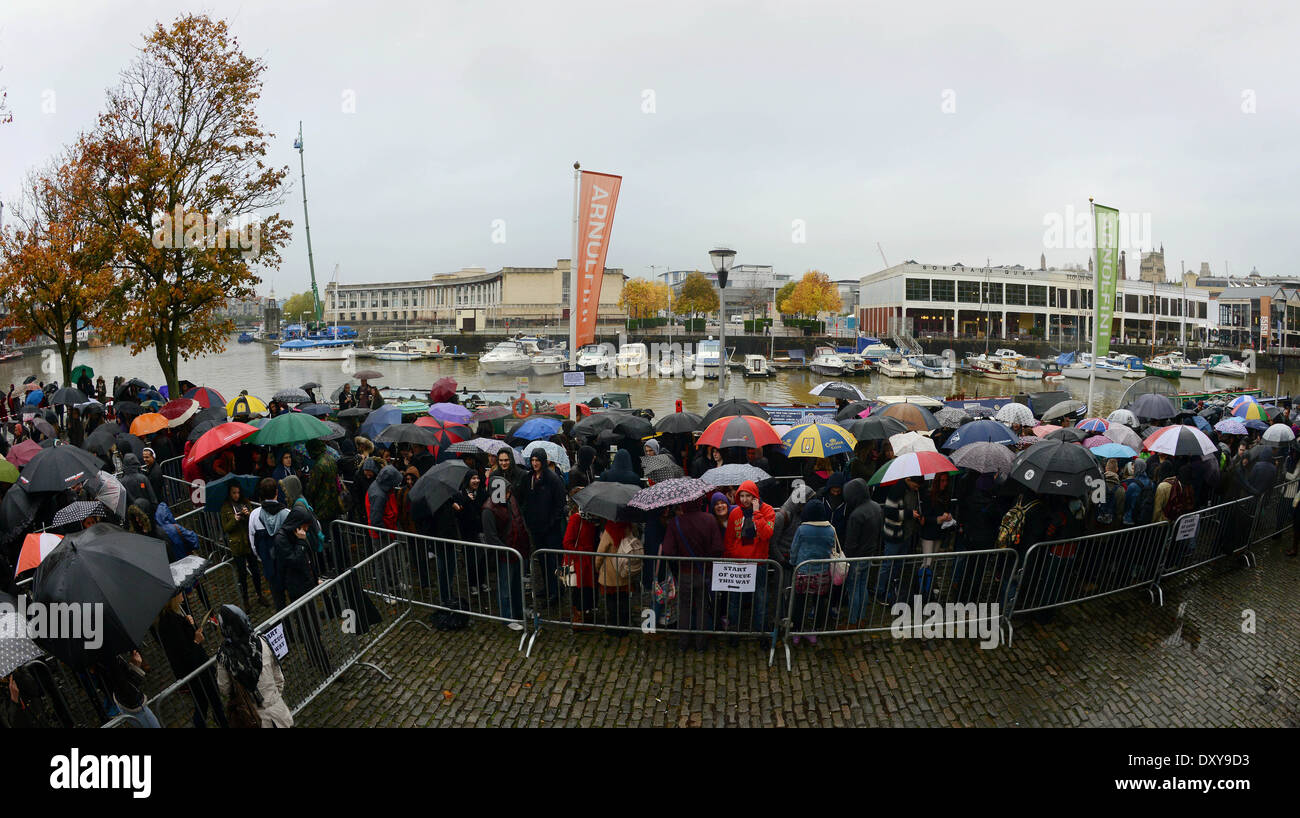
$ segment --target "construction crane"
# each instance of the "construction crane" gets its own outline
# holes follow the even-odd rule
[[[880,243],[877,241],[877,247],[886,268],[890,267],[886,258]]]
[[[300,154],[300,176],[303,192],[304,216],[312,291],[313,296],[314,316],[315,321],[319,324],[323,318],[323,311],[314,271],[314,261],[312,253],[310,234],[310,227],[307,206],[307,197],[305,185],[305,166],[303,156],[302,124],[300,120],[298,136],[294,143],[294,147]]]

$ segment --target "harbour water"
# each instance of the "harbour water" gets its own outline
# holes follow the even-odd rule
[[[376,369],[385,374],[380,386],[426,390],[439,378],[447,375],[471,390],[518,391],[516,376],[480,374],[475,356],[460,360],[420,360],[405,362],[359,359],[347,369],[342,361],[280,361],[271,353],[275,347],[258,343],[238,344],[233,337],[223,353],[198,357],[182,364],[180,377],[211,387],[230,398],[242,389],[265,399],[279,389],[314,381],[323,384],[325,396],[348,379],[354,369]],[[1059,382],[992,381],[959,373],[951,380],[888,378],[873,374],[870,378],[847,379],[870,397],[882,395],[927,395],[941,398],[961,391],[966,397],[1010,395],[1022,392],[1063,390],[1084,401],[1088,382],[1071,379]],[[580,399],[606,392],[629,393],[632,407],[653,409],[657,415],[673,411],[678,398],[685,410],[703,413],[718,400],[718,380],[655,377],[599,378],[589,374],[587,388],[576,391]],[[728,382],[728,396],[768,402],[817,404],[822,401],[808,391],[828,378],[804,369],[784,369],[767,379],[745,379],[734,369]],[[162,372],[150,350],[134,357],[122,346],[82,350],[75,361],[89,365],[110,383],[114,375],[137,377],[152,383],[161,383]],[[61,378],[57,358],[30,357],[0,364],[0,387],[13,383],[19,391],[26,376],[36,375],[43,381]],[[1255,385],[1272,394],[1276,375],[1271,369],[1240,379],[1207,375],[1201,380],[1189,380],[1179,386],[1179,391],[1195,392]],[[1100,414],[1116,409],[1124,392],[1134,381],[1098,381],[1095,398]],[[528,391],[564,392],[561,375],[528,376]],[[1283,395],[1300,391],[1300,377],[1290,370],[1280,378]]]

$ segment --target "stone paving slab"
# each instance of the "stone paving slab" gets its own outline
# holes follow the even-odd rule
[[[392,675],[391,681],[364,667],[353,667],[296,716],[298,726],[426,727],[435,726],[1137,726],[1300,727],[1300,559],[1282,556],[1290,537],[1256,546],[1257,565],[1247,569],[1240,560],[1225,560],[1175,578],[1165,585],[1165,606],[1155,607],[1142,590],[1061,609],[1049,623],[1017,616],[1013,644],[983,651],[974,640],[897,640],[888,635],[825,637],[817,647],[795,647],[792,672],[785,669],[781,652],[772,668],[755,641],[733,648],[714,640],[704,653],[679,651],[675,635],[615,637],[546,627],[528,658],[516,650],[519,635],[496,623],[474,622],[466,632],[434,632],[408,624],[364,656]],[[1243,633],[1243,610],[1254,611],[1255,633]]]

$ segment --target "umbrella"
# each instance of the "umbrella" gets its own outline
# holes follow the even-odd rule
[[[681,477],[658,482],[651,486],[638,491],[628,503],[629,507],[644,511],[648,511],[698,500],[710,489],[702,480],[689,477]]]
[[[1041,442],[1043,439],[1031,434],[1029,435],[1021,435],[1018,442],[1020,446],[1029,446]]]
[[[700,415],[690,412],[673,412],[663,416],[654,424],[654,430],[661,434],[679,434],[692,433],[700,429],[703,419]]]
[[[1054,405],[1042,414],[1042,420],[1046,422],[1064,418],[1085,408],[1086,404],[1077,400],[1062,400]]]
[[[706,427],[722,417],[737,416],[751,416],[758,417],[766,421],[770,419],[769,413],[757,404],[749,400],[738,398],[733,398],[721,401],[710,409],[703,418],[701,425]]]
[[[256,489],[261,477],[257,475],[242,474],[244,475],[228,474],[218,478],[204,483],[204,508],[206,512],[218,514],[229,497],[229,490],[232,485],[237,484],[242,488],[242,498],[246,501],[250,501],[254,498]]]
[[[1048,433],[1045,438],[1055,440],[1062,440],[1075,443],[1081,442],[1087,437],[1087,433],[1076,428],[1059,428]]]
[[[261,415],[267,413],[267,408],[264,402],[252,395],[240,395],[230,401],[226,404],[226,412],[228,416],[245,415]]]
[[[354,379],[369,381],[384,378],[383,374],[375,370],[362,370],[352,374]]]
[[[1095,460],[1088,449],[1059,440],[1044,440],[1038,444],[1031,446],[1017,455],[1011,467],[1010,478],[1039,494],[1053,494],[1074,497],[1083,497],[1095,487],[1099,487],[1103,477]]]
[[[524,447],[522,454],[525,461],[530,457],[533,451],[540,449],[545,452],[549,461],[557,464],[561,471],[567,472],[572,467],[567,453],[563,447],[555,443],[544,440],[534,440]]]
[[[765,419],[750,415],[724,416],[710,423],[697,441],[699,445],[705,445],[721,448],[734,447],[757,448],[767,445],[780,445],[783,441]]]
[[[401,410],[393,405],[384,405],[369,414],[361,426],[361,435],[373,440],[383,429],[392,424],[401,422]]]
[[[449,422],[464,424],[473,418],[473,413],[464,406],[453,403],[435,403],[428,408],[428,415]]]
[[[88,378],[94,378],[95,374],[93,368],[88,365],[82,364],[73,368],[71,374],[71,382],[76,383],[80,381],[83,375]]]
[[[137,402],[131,401],[114,402],[113,408],[116,415],[119,419],[126,420],[140,415],[143,411],[142,407]]]
[[[971,419],[971,415],[962,409],[951,407],[946,407],[935,413],[935,418],[939,423],[941,428],[948,429],[957,429],[965,422]]]
[[[227,402],[225,398],[217,391],[208,387],[196,387],[184,393],[182,397],[197,401],[200,407],[205,409],[210,408],[221,408],[225,406]]]
[[[30,423],[34,431],[38,432],[45,437],[52,439],[58,436],[57,432],[49,422],[42,418],[34,418]]]
[[[821,397],[840,398],[852,401],[865,400],[867,396],[856,386],[851,384],[837,381],[829,381],[818,384],[810,390],[810,394]]]
[[[595,413],[589,416],[579,419],[573,427],[572,434],[576,437],[584,440],[594,438],[602,431],[612,430],[615,424],[622,418],[628,415],[624,412],[611,410]]]
[[[1262,440],[1279,445],[1283,445],[1296,439],[1296,435],[1289,427],[1282,424],[1273,424],[1262,434]]]
[[[209,560],[197,554],[192,554],[169,564],[169,568],[175,587],[187,592],[193,588],[210,564]]]
[[[870,417],[857,419],[843,425],[858,441],[884,440],[896,434],[908,431],[908,427],[901,421],[893,417],[884,417],[878,415]],[[955,435],[964,430],[959,430]]]
[[[471,469],[464,461],[456,459],[442,462],[432,467],[416,481],[408,494],[412,504],[418,503],[422,505],[430,517],[459,491]]]
[[[340,439],[348,435],[347,430],[341,425],[335,422],[327,420],[321,421],[331,430],[329,434],[319,439],[327,441]]]
[[[857,443],[856,438],[850,433],[839,425],[825,422],[814,422],[795,426],[780,437],[785,446],[787,456],[792,458],[801,457],[823,458],[852,452]]]
[[[923,452],[937,452],[933,440],[916,432],[908,431],[891,437],[889,441],[891,449],[895,457],[910,453]]]
[[[377,443],[401,443],[435,447],[441,442],[437,432],[433,429],[413,424],[402,423],[388,426],[382,430],[374,440]]]
[[[567,401],[562,403],[556,404],[552,413],[567,418],[570,411],[570,405]],[[592,407],[587,404],[580,402],[576,404],[576,413],[579,418],[590,416],[592,413]]]
[[[297,411],[322,419],[328,416],[334,411],[330,405],[321,403],[306,403],[298,405]]]
[[[29,662],[42,657],[44,653],[28,636],[28,623],[19,616],[17,599],[11,594],[0,592],[0,676],[7,676],[20,667]]]
[[[923,452],[910,453],[894,458],[882,465],[868,481],[869,485],[887,485],[909,477],[919,477],[928,479],[939,473],[956,471],[957,467],[946,457],[936,452]]]
[[[1050,434],[1063,428],[1063,427],[1052,424],[1040,424],[1031,430],[1033,435],[1040,438],[1045,438]]]
[[[101,656],[108,656],[134,649],[142,640],[165,603],[174,595],[175,589],[165,550],[157,539],[129,533],[104,522],[66,537],[61,546],[50,553],[37,569],[33,583],[33,600],[44,604],[102,605],[102,624],[98,635],[101,645],[93,651],[85,638],[36,639],[37,645],[76,668],[84,667]]]
[[[55,391],[49,400],[50,404],[55,405],[73,405],[86,402],[87,398],[85,394],[75,387],[66,386]]]
[[[961,468],[980,473],[1007,475],[1015,456],[1006,445],[992,442],[975,442],[963,446],[950,455],[951,463]]]
[[[646,479],[655,482],[684,476],[684,471],[668,454],[660,454],[651,456],[643,456],[641,460],[642,473]]]
[[[1135,429],[1139,422],[1136,416],[1129,409],[1117,409],[1109,414],[1106,419],[1109,424],[1121,424]]]
[[[616,482],[602,482],[598,481],[587,486],[572,496],[581,512],[607,520],[627,519],[630,500],[641,491],[638,487]]]
[[[989,442],[1008,446],[1017,444],[1018,439],[1014,432],[1005,424],[995,420],[981,419],[963,425],[950,434],[941,447],[944,451],[956,451],[963,447],[979,442]]]
[[[58,528],[93,517],[101,520],[109,514],[107,507],[101,502],[97,500],[89,501],[75,501],[57,511],[52,519],[51,526]]]
[[[1194,427],[1182,425],[1176,425],[1158,429],[1144,440],[1143,447],[1149,451],[1173,456],[1184,455],[1203,455],[1217,452],[1217,446],[1202,432]]]
[[[978,418],[993,418],[996,414],[996,410],[990,407],[979,405],[966,406],[964,410],[973,417]]]
[[[737,486],[746,481],[752,481],[756,483],[770,479],[770,475],[765,471],[757,467],[747,464],[727,464],[704,471],[700,478],[703,482],[712,487],[726,487]]]
[[[225,421],[224,416],[221,422],[210,420],[204,420],[195,422],[191,428],[186,440],[191,443],[198,440],[203,434],[220,425],[224,425]]]
[[[1235,435],[1242,435],[1247,434],[1247,429],[1243,423],[1239,420],[1234,418],[1227,418],[1216,423],[1213,428],[1222,434]]]
[[[309,415],[295,412],[286,412],[270,420],[258,429],[256,433],[246,438],[252,444],[274,446],[321,438],[331,433],[331,429],[321,421]]]
[[[558,433],[563,423],[557,419],[544,417],[532,417],[517,426],[510,432],[510,436],[530,441],[544,439]]]
[[[1125,425],[1117,424],[1112,424],[1110,428],[1107,432],[1106,436],[1116,443],[1127,446],[1132,449],[1140,451],[1142,447],[1142,439],[1133,429]]]
[[[399,402],[395,405],[399,412],[404,415],[417,414],[429,414],[430,404],[416,400],[407,400]]]
[[[217,425],[204,432],[189,449],[182,463],[183,467],[195,463],[259,432],[258,428],[241,422],[229,422]]]
[[[96,456],[78,447],[63,445],[41,450],[23,465],[18,484],[29,493],[64,491],[87,477],[98,474],[103,465]]]
[[[1110,459],[1131,459],[1137,456],[1137,452],[1127,446],[1114,443],[1113,442],[1090,448],[1090,453],[1094,456],[1103,460]]]
[[[450,377],[442,377],[437,380],[430,389],[429,396],[429,400],[433,403],[450,401],[451,397],[455,395],[457,388],[457,383],[455,379]],[[376,377],[383,377],[378,372],[370,372]]]
[[[1194,426],[1207,434],[1212,431],[1212,426],[1207,420],[1199,415],[1196,415],[1192,418]]]
[[[934,430],[940,427],[939,423],[929,411],[915,404],[907,403],[893,403],[873,412],[873,416],[893,417],[901,421],[912,431],[919,431]]]
[[[1228,402],[1227,406],[1229,410],[1234,410],[1240,406],[1246,404],[1250,404],[1257,403],[1256,399],[1252,396],[1248,395],[1241,395]]]
[[[480,450],[489,454],[494,455],[502,449],[510,449],[511,447],[503,441],[493,438],[474,438],[468,442]]]
[[[38,444],[28,439],[12,446],[7,456],[8,461],[19,468],[25,467],[35,456],[45,450]]]
[[[321,388],[322,384],[313,381],[309,381],[309,382],[299,385],[298,389],[301,389],[305,391],[317,389]]]
[[[1092,435],[1081,442],[1084,447],[1089,449],[1100,446],[1114,444],[1114,441],[1109,437],[1105,435]]]
[[[26,385],[35,384],[37,381],[37,377],[34,375],[29,375],[24,379],[23,383],[26,387]]]
[[[450,423],[428,416],[424,416],[417,419],[414,424],[416,427],[429,430],[434,434],[435,440],[434,447],[438,450],[445,446],[449,446],[455,443],[469,440],[473,434],[469,428],[461,424]]]
[[[471,414],[470,421],[490,421],[512,416],[514,411],[508,406],[487,406],[479,409]]]
[[[35,568],[63,539],[62,535],[51,533],[30,533],[25,536],[18,559],[15,576]]]
[[[159,409],[159,414],[167,418],[169,427],[174,428],[182,425],[197,413],[201,407],[194,399],[180,398],[168,402]]]
[[[340,411],[337,416],[340,418],[362,418],[371,414],[372,410],[367,407],[353,407]]]
[[[1260,404],[1251,401],[1242,403],[1232,409],[1231,415],[1241,420],[1249,420],[1266,421],[1268,420],[1266,412]]]
[[[855,400],[836,412],[835,418],[842,421],[855,419],[869,415],[873,407],[873,402],[869,400]]]
[[[1277,406],[1269,404],[1261,404],[1261,409],[1264,411],[1267,421],[1271,423],[1277,420],[1284,412]]]
[[[1086,418],[1076,424],[1075,428],[1088,432],[1105,433],[1109,428],[1110,422],[1104,419],[1096,417]]]
[[[459,455],[471,455],[477,458],[481,457],[485,458],[487,453],[482,449],[474,445],[474,441],[460,441],[452,444],[447,450],[449,453]]]
[[[1243,425],[1248,429],[1251,429],[1259,431],[1263,431],[1267,429],[1269,424],[1264,421],[1251,418],[1243,421]]]
[[[18,480],[19,474],[18,468],[12,463],[0,456],[0,483],[7,484],[13,484]]]
[[[995,419],[1009,425],[1031,426],[1036,422],[1031,409],[1024,404],[1012,402],[1004,405],[998,409],[994,416]]]
[[[272,401],[284,403],[300,403],[311,402],[311,397],[304,390],[297,388],[288,388],[277,391],[272,397]]]
[[[1128,407],[1139,420],[1166,419],[1176,416],[1177,411],[1169,398],[1164,395],[1155,393],[1145,393],[1137,397]]]

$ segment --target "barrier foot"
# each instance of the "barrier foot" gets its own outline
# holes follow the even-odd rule
[[[1148,588],[1149,596],[1153,604],[1163,607],[1164,602],[1163,597],[1163,590],[1158,582]]]
[[[387,680],[391,682],[392,678],[386,671],[372,663],[367,661],[358,661],[353,664],[354,667],[365,666],[377,672]]]
[[[791,648],[787,640],[786,642],[783,642],[786,662],[787,672],[792,672],[792,657]]]
[[[534,629],[532,633],[528,638],[528,646],[525,654],[525,658],[530,658],[532,649],[533,649],[536,638],[541,633],[540,623],[536,622],[534,624]]]
[[[1006,639],[1005,643],[1008,647],[1012,644],[1014,637],[1014,627],[1009,617],[1006,617],[1001,620],[999,627],[1005,626],[1006,632]]]
[[[524,644],[529,635],[526,630],[521,632],[521,636],[517,651],[520,651],[524,649]]]
[[[1252,568],[1256,566],[1256,561],[1252,551],[1246,550],[1242,555],[1244,558],[1247,568]]]

